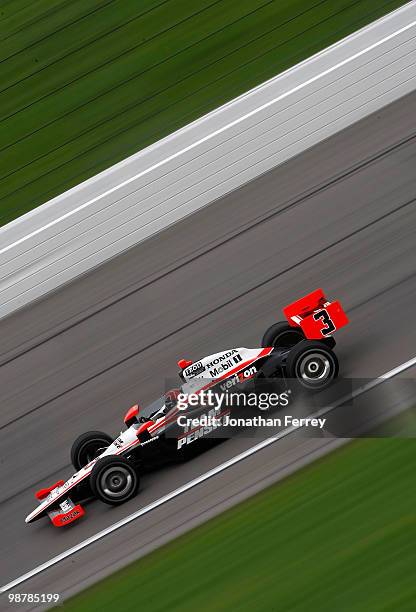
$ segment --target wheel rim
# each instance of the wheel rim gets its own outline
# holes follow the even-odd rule
[[[299,342],[305,338],[302,333],[295,329],[289,329],[289,330],[282,332],[276,336],[273,342],[273,346],[275,347],[277,346],[287,348],[291,348]]]
[[[135,481],[134,475],[132,473],[129,469],[123,466],[114,467],[114,466],[104,470],[100,477],[100,488],[107,497],[113,499],[118,499],[123,497],[131,491]]]
[[[319,386],[328,381],[333,376],[330,359],[324,354],[316,352],[312,352],[301,357],[298,364],[299,377],[305,384],[313,386]]]

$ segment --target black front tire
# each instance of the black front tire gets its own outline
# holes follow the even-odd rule
[[[324,342],[304,340],[292,348],[288,354],[286,364],[286,371],[288,378],[295,379],[299,385],[305,389],[312,391],[320,391],[330,386],[338,374],[339,368],[338,360],[335,354]]]
[[[97,462],[94,466],[90,478],[90,484],[93,495],[98,499],[110,505],[119,505],[129,500],[136,494],[139,487],[139,475],[135,469],[128,460],[123,457],[109,455],[101,458]]]
[[[108,447],[112,443],[113,439],[106,433],[99,431],[89,431],[77,437],[72,446],[70,454],[72,464],[77,471],[78,471],[101,453],[103,449]]]
[[[261,346],[264,347],[291,348],[301,341],[305,339],[303,331],[298,327],[292,327],[285,321],[276,323],[269,328],[268,328],[263,336]]]

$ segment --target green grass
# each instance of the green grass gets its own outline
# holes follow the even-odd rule
[[[0,175],[0,225],[7,222],[162,137],[404,3],[400,0],[197,0],[36,0],[3,0],[0,4],[0,88],[1,152]]]
[[[124,612],[142,609],[151,612],[267,611],[328,612],[395,612],[415,609],[416,525],[416,443],[414,439],[371,439],[356,441],[317,462],[131,565],[76,597],[63,606],[65,612],[91,612],[117,609]]]

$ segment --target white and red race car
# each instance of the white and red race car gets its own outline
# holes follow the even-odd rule
[[[115,439],[101,431],[90,431],[79,436],[72,445],[71,461],[76,471],[67,481],[61,480],[49,487],[37,491],[35,495],[40,503],[25,519],[29,523],[47,515],[55,526],[65,526],[81,518],[86,513],[80,502],[92,497],[112,505],[118,505],[132,498],[138,492],[140,473],[149,466],[177,457],[184,452],[183,433],[171,438],[167,434],[170,427],[176,424],[179,410],[177,403],[178,393],[190,390],[194,393],[208,388],[225,389],[255,380],[278,378],[280,380],[295,379],[300,386],[310,390],[322,390],[329,386],[338,373],[338,361],[332,349],[336,343],[331,334],[347,324],[348,320],[339,302],[330,302],[324,297],[323,290],[319,289],[283,309],[287,320],[273,325],[264,333],[261,347],[252,349],[242,348],[229,349],[205,357],[195,362],[182,359],[178,361],[182,385],[180,389],[169,392],[153,405],[147,416],[139,416],[139,405],[131,407],[123,419],[127,428]]]

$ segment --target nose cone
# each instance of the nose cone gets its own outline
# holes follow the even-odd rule
[[[25,523],[29,523],[33,521],[38,515],[40,513],[40,509],[38,508],[37,508],[29,514],[25,519]]]

